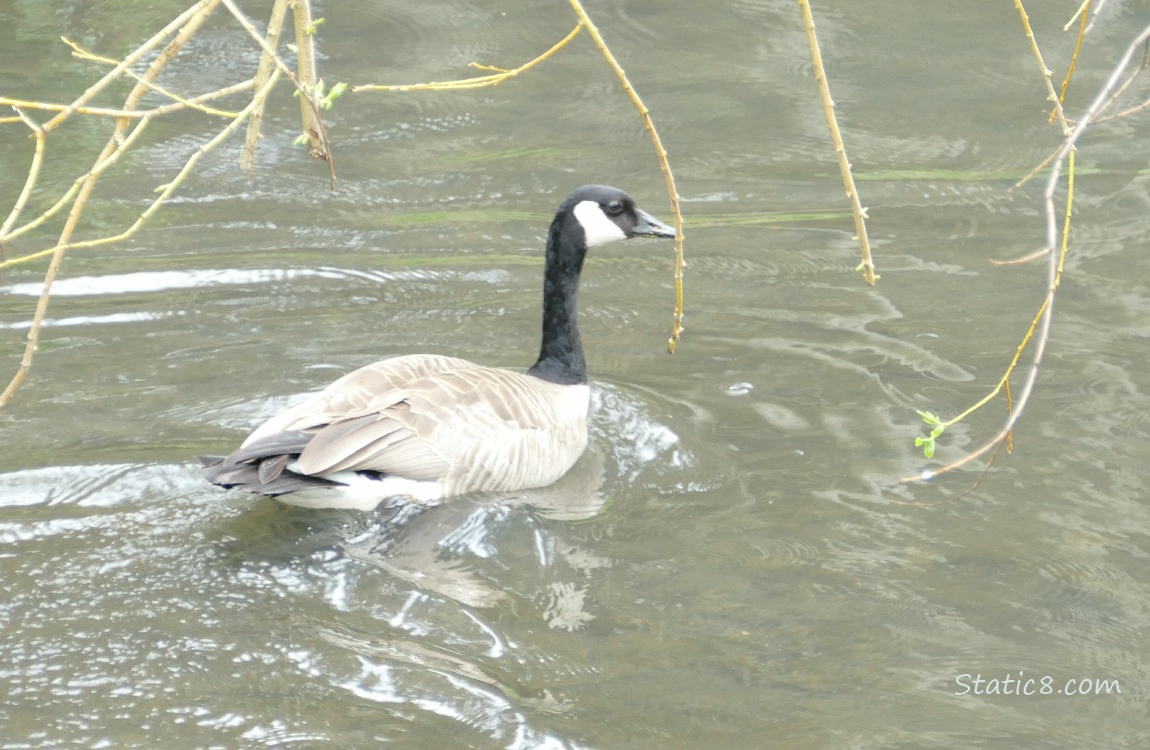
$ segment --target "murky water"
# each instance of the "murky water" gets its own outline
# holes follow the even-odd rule
[[[1098,127],[1081,144],[1073,243],[1046,365],[1013,446],[964,498],[927,508],[979,481],[981,466],[925,487],[899,488],[896,479],[925,465],[913,445],[920,407],[951,416],[981,397],[1001,375],[1041,298],[1043,268],[991,266],[1041,245],[1040,184],[1006,190],[1058,143],[1042,114],[1046,96],[1011,4],[817,3],[815,12],[882,279],[874,291],[863,284],[795,5],[779,0],[708,5],[646,1],[588,7],[656,118],[672,159],[688,219],[687,330],[678,355],[664,354],[674,300],[667,244],[637,241],[595,253],[585,271],[581,324],[595,382],[592,451],[557,487],[509,496],[467,498],[419,513],[315,513],[216,490],[200,479],[192,457],[229,448],[254,424],[301,394],[382,356],[428,350],[519,368],[536,354],[542,240],[550,213],[572,187],[592,180],[622,185],[654,214],[670,219],[658,166],[641,127],[587,38],[539,69],[497,88],[466,93],[363,94],[341,100],[329,117],[340,187],[291,145],[297,103],[282,91],[272,107],[254,178],[234,169],[238,142],[211,157],[145,231],[115,247],[73,253],[62,272],[32,377],[0,420],[0,748],[122,747],[479,748],[1146,747],[1150,603],[1147,441],[1150,436],[1150,313],[1145,115]],[[379,3],[324,7],[321,43],[327,80],[396,84],[461,76],[469,60],[510,67],[545,49],[575,24],[565,3]],[[179,11],[178,3],[121,21],[113,3],[0,2],[11,44],[0,57],[6,96],[78,91],[97,74],[53,42],[61,33],[113,55]],[[218,124],[189,116],[154,128],[129,163],[105,177],[86,237],[130,221]],[[1067,105],[1078,113],[1149,14],[1145,3],[1110,0],[1087,41]],[[0,272],[0,345],[5,381],[17,363],[43,270],[26,266]],[[245,76],[244,36],[220,19],[191,47],[184,91]],[[1074,45],[1067,8],[1029,8],[1049,65],[1061,75]],[[96,130],[78,127],[45,167],[46,181],[65,186],[100,147]],[[0,195],[6,210],[18,191],[31,147],[22,129],[0,127]],[[937,458],[951,459],[990,436],[1005,413],[999,402],[946,433]],[[1069,696],[1067,681],[1111,680],[1121,693]],[[8,247],[10,255],[43,246],[48,234]]]

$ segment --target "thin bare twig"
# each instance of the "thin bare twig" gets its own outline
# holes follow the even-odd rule
[[[253,110],[249,118],[244,147],[241,152],[240,167],[249,174],[254,171],[255,153],[261,134],[261,126],[263,117],[265,97],[257,108]],[[266,47],[274,52],[278,46],[279,39],[289,0],[275,0],[265,36]],[[261,55],[254,81],[255,88],[261,89],[269,79],[275,64],[272,54],[264,50]]]
[[[159,194],[128,228],[117,234],[93,239],[62,244],[25,256],[0,263],[0,268],[40,258],[62,250],[83,249],[116,243],[132,237],[167,200],[201,158],[215,148],[238,128],[262,102],[278,80],[279,71],[275,69],[264,87],[254,95],[252,100],[235,118],[207,143],[196,150],[173,179],[159,189]],[[122,142],[115,152],[75,182],[74,189],[86,180],[98,175],[127,149],[151,119],[142,121]],[[21,232],[32,227],[21,227]]]
[[[122,154],[126,152],[151,121],[151,118],[144,118],[124,137],[118,140],[115,146],[104,158],[100,160],[86,173],[77,178],[70,187],[55,204],[34,220],[25,224],[3,237],[4,240],[14,239],[36,228],[54,216],[77,195],[84,186],[97,178],[110,166],[115,163]],[[43,250],[0,262],[0,269],[28,262],[51,255],[62,249],[76,247],[75,243],[60,243]]]
[[[1120,96],[1146,71],[1150,60],[1150,45],[1145,45],[1143,49],[1143,53],[1139,67],[1130,74],[1115,90],[1108,100],[1099,110],[1099,115],[1115,104]],[[1096,115],[1092,120],[1093,124],[1105,122],[1127,116],[1138,112],[1150,105],[1150,100],[1146,100],[1137,105],[1104,117]]]
[[[1056,293],[1059,286],[1067,251],[1073,193],[1073,167],[1076,144],[1098,113],[1112,98],[1112,94],[1139,48],[1150,39],[1150,26],[1146,26],[1132,41],[1090,104],[1065,139],[1055,156],[1046,184],[1043,197],[1046,231],[1044,253],[1048,255],[1046,293],[1032,324],[1003,380],[1007,379],[1025,347],[1033,337],[1034,353],[1013,409],[999,431],[982,445],[943,467],[919,475],[904,477],[901,482],[923,481],[957,468],[998,448],[1011,434],[1032,396],[1050,335]],[[1064,163],[1069,168],[1067,207],[1061,234],[1061,251],[1056,253],[1055,248],[1059,247],[1059,232],[1054,197],[1060,181]],[[998,388],[974,407],[982,405],[1001,390],[1001,380]],[[951,425],[957,418],[946,423]]]
[[[927,508],[941,507],[952,503],[976,491],[988,473],[997,455],[1004,445],[1004,441],[999,441],[994,448],[990,458],[973,482],[961,491],[934,502],[924,502],[894,498],[889,499],[896,504]]]
[[[17,221],[29,199],[39,175],[42,164],[45,147],[45,133],[42,127],[18,108],[14,108],[21,121],[32,130],[35,144],[31,165],[23,187],[10,213],[0,228],[0,260],[4,260],[2,254],[5,241],[13,224]]]
[[[107,87],[110,82],[119,78],[130,68],[141,60],[156,47],[202,13],[210,13],[220,0],[200,0],[174,19],[162,29],[138,47],[102,78],[86,90],[63,111],[42,126],[46,133],[52,131],[66,120],[78,109],[84,106]],[[142,90],[137,100],[144,94]]]
[[[204,106],[195,101],[184,98],[168,90],[152,81],[147,80],[129,69],[124,71],[125,75],[142,84],[150,90],[186,107],[198,110],[210,115],[232,119],[237,113],[219,110]],[[61,37],[62,41],[73,50],[73,55],[79,59],[117,66],[121,61],[92,53],[66,37]]]
[[[1063,27],[1063,32],[1068,31],[1075,21],[1081,17],[1083,18],[1083,24],[1086,25],[1085,17],[1093,1],[1094,0],[1083,0],[1083,1],[1072,16]]]
[[[326,155],[322,158],[327,162],[331,184],[334,188],[336,180],[334,161],[331,155],[326,133],[318,105],[301,84],[298,78],[240,10],[232,0],[217,0],[225,6],[241,26],[263,51],[300,94],[301,98],[308,103],[314,114],[314,121],[313,126],[322,138],[324,142],[323,149]]]
[[[126,57],[102,78],[86,90],[72,103],[61,108],[59,112],[45,124],[33,126],[24,114],[19,114],[21,120],[33,130],[36,144],[32,163],[19,199],[0,229],[0,244],[9,236],[8,231],[17,221],[38,178],[40,164],[43,158],[45,139],[47,134],[67,120],[73,114],[86,108],[87,103],[101,92],[113,81],[184,25],[202,13],[209,13],[219,0],[200,0],[177,17]],[[117,133],[121,133],[126,121],[122,114],[117,125]],[[135,111],[135,106],[122,108],[126,111]],[[24,102],[24,106],[31,108],[35,103]],[[24,359],[31,360],[27,354]]]
[[[1089,17],[1089,10],[1092,0],[1085,0],[1078,12],[1081,14],[1081,23],[1079,33],[1077,37],[1075,49],[1072,55],[1071,60],[1061,86],[1059,94],[1059,104],[1065,105],[1065,98],[1068,87],[1076,68],[1086,30]],[[1053,122],[1054,115],[1052,111],[1051,118]]]
[[[60,235],[44,278],[43,290],[38,300],[19,367],[0,397],[0,408],[6,406],[27,377],[37,348],[39,336],[49,303],[52,287],[87,200],[95,186],[99,173],[89,173],[79,189]],[[134,110],[148,90],[147,83],[153,82],[167,64],[196,32],[214,9],[219,0],[204,0],[178,18],[180,24],[172,23],[167,26],[168,34],[178,29],[175,35],[148,67],[143,76],[126,97],[123,109]],[[119,119],[112,134],[96,162],[101,163],[114,152],[122,139],[129,120]],[[60,113],[41,129],[45,134],[53,124],[58,124],[70,116],[71,110]],[[93,85],[73,104],[80,106],[97,93],[100,89]],[[164,38],[157,35],[144,44],[149,49]],[[124,60],[142,58],[142,46]],[[112,69],[119,75],[128,66],[123,62]],[[102,80],[105,84],[113,79],[106,76]]]
[[[293,14],[300,96],[301,119],[307,139],[309,153],[312,157],[326,160],[330,159],[330,147],[322,121],[318,101],[318,80],[315,61],[314,38],[315,29],[310,0],[292,0],[291,5]]]
[[[584,28],[581,21],[566,36],[543,53],[524,64],[512,69],[504,69],[472,62],[468,65],[474,69],[495,71],[492,74],[443,82],[433,82],[418,84],[385,85],[367,84],[352,85],[348,88],[354,93],[377,91],[409,92],[414,91],[469,89],[497,85],[529,70],[552,56],[570,42]]]
[[[1015,6],[1019,13],[1022,24],[1027,37],[1030,42],[1032,51],[1040,67],[1041,74],[1048,91],[1048,99],[1053,103],[1054,113],[1062,129],[1064,137],[1068,135],[1070,131],[1060,99],[1054,88],[1051,76],[1054,74],[1046,65],[1029,22],[1029,18],[1021,0],[1014,0]]]
[[[1150,105],[1150,99],[1135,106],[1104,117],[1100,115],[1112,106],[1119,98],[1147,68],[1150,60],[1150,47],[1144,49],[1141,64],[1114,91],[1092,119],[1092,125],[1135,114]],[[1028,182],[1051,162],[1058,153],[1059,149],[1055,148],[1046,158],[1012,186],[1008,191],[1013,191]]]
[[[642,118],[647,131],[653,143],[665,180],[672,207],[676,231],[675,252],[675,279],[676,301],[672,333],[668,342],[668,353],[674,353],[683,329],[683,271],[685,267],[683,222],[680,206],[680,198],[664,147],[647,109],[614,56],[603,40],[596,27],[578,0],[568,0],[571,6],[620,82]]]
[[[860,245],[861,267],[866,283],[873,287],[878,279],[872,257],[866,227],[866,209],[862,207],[851,171],[851,167],[839,129],[816,35],[813,17],[808,0],[797,0],[802,12],[815,75],[823,105],[824,113],[832,139],[847,197],[850,203],[856,231],[856,237]]]
[[[1092,29],[1096,19],[1097,19],[1107,1],[1108,0],[1097,0],[1093,5],[1094,14],[1086,28],[1086,33],[1089,33]],[[1072,19],[1070,23],[1074,22]]]
[[[248,80],[190,98],[175,97],[176,101],[149,109],[128,110],[102,107],[75,107],[70,104],[63,104],[14,99],[0,96],[0,104],[17,108],[56,112],[70,111],[75,114],[115,118],[140,119],[147,117],[154,117],[190,107],[201,111],[230,119],[238,113],[197,106],[203,102],[221,98],[245,91],[253,86],[252,80]],[[21,118],[11,118],[13,122]]]

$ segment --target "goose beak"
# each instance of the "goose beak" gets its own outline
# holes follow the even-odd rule
[[[633,236],[655,237],[662,238],[675,238],[676,232],[674,228],[660,221],[641,209],[636,208],[636,212],[638,221],[633,230]]]

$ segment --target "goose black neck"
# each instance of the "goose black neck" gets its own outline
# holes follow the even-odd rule
[[[577,324],[577,299],[580,276],[586,251],[584,232],[578,222],[565,211],[553,220],[548,236],[543,295],[542,341],[538,360],[528,371],[529,375],[562,385],[588,383],[586,363]]]

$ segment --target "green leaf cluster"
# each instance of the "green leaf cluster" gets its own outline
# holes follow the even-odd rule
[[[924,422],[932,427],[931,431],[928,437],[915,437],[915,446],[923,448],[923,453],[926,458],[933,458],[935,451],[936,440],[945,430],[946,426],[939,417],[931,412],[922,410],[917,410],[918,415],[922,418]]]

